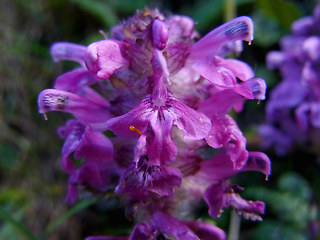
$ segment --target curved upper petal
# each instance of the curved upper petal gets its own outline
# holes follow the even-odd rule
[[[58,111],[67,112],[72,114],[78,119],[86,123],[92,123],[103,122],[111,118],[108,106],[103,105],[99,104],[79,95],[61,90],[51,89],[46,89],[41,92],[38,97],[38,104],[40,113],[45,113],[51,111]]]
[[[64,60],[69,60],[77,62],[83,65],[84,65],[84,56],[86,49],[86,47],[81,45],[72,43],[64,42],[57,42],[52,45],[50,51],[52,57],[55,62],[61,61]]]
[[[195,61],[216,55],[222,46],[226,44],[231,41],[242,40],[251,42],[253,39],[253,22],[249,17],[243,16],[234,19],[224,24],[213,30],[209,33],[203,37],[191,47],[190,51],[190,55],[188,59],[192,61]]]

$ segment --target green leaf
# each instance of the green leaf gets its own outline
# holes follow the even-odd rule
[[[17,162],[18,158],[17,150],[11,146],[7,144],[3,143],[5,144],[0,144],[0,155],[2,159],[1,158],[0,165],[0,169],[7,171],[12,169]]]
[[[196,1],[194,8],[189,12],[186,14],[191,16],[197,24],[196,25],[197,30],[201,32],[206,30],[210,27],[212,27],[212,23],[221,17],[223,13],[224,3],[224,1],[218,0],[214,0],[210,1],[200,0],[201,1]]]
[[[300,232],[291,226],[287,226],[280,223],[276,221],[270,221],[266,220],[263,224],[260,224],[255,232],[255,240],[271,240],[269,239],[276,240],[306,240],[307,238]]]
[[[99,199],[100,198],[90,198],[92,199],[87,199],[77,204],[71,208],[48,226],[47,227],[40,236],[39,239],[45,239],[48,234],[55,229],[67,219],[71,216],[84,209],[96,203]]]
[[[1,218],[6,221],[6,222],[10,224],[22,234],[29,240],[38,240],[38,238],[33,235],[23,224],[15,219],[8,213],[2,208],[0,206],[0,218]]]
[[[284,31],[275,19],[271,19],[271,18],[266,16],[262,11],[258,10],[256,11],[255,11],[252,17],[254,22],[254,43],[255,43],[263,47],[269,47],[275,44],[277,44],[282,36],[288,32]]]
[[[285,29],[289,29],[293,21],[297,19],[301,16],[301,13],[297,6],[290,2],[282,0],[258,0],[257,2],[260,9],[269,17],[276,20],[279,23],[281,27]]]
[[[110,0],[110,5],[116,10],[124,14],[131,14],[137,10],[138,9],[143,9],[147,4],[148,0],[134,0],[136,1],[128,0]]]
[[[110,5],[106,2],[99,1],[95,0],[71,0],[71,2],[72,2],[79,6],[82,10],[91,14],[99,19],[104,23],[107,28],[109,28],[116,24],[118,21],[118,19]]]

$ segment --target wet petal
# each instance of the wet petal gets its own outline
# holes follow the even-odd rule
[[[189,107],[177,100],[173,98],[170,99],[172,106],[171,111],[175,114],[176,118],[174,122],[175,125],[182,131],[183,135],[184,138],[192,140],[199,140],[205,138],[208,134],[211,128],[211,122],[206,115],[195,110]]]
[[[232,128],[235,127],[235,122],[230,116],[226,115],[224,116],[214,116],[212,119],[213,126],[206,139],[209,145],[210,146],[214,148],[221,148],[225,146],[229,141],[231,141]]]

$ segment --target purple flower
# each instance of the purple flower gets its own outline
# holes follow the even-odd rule
[[[76,120],[69,120],[66,125],[58,129],[60,137],[66,140],[62,149],[62,165],[65,171],[70,174],[67,198],[68,202],[73,203],[76,199],[78,194],[77,192],[76,185],[81,185],[85,187],[92,187],[99,191],[104,191],[106,190],[109,177],[109,173],[113,166],[112,160],[113,158],[113,148],[112,144],[107,137],[106,137],[101,133],[92,131],[89,127]]]
[[[65,126],[59,128],[60,135],[65,141],[62,151],[62,166],[70,176],[67,196],[68,202],[74,202],[78,195],[79,185],[87,190],[102,193],[112,188],[119,197],[125,200],[129,212],[128,219],[139,219],[130,236],[118,237],[90,237],[86,240],[103,240],[122,239],[135,240],[171,238],[184,240],[193,239],[225,239],[225,233],[214,225],[198,221],[183,221],[179,213],[180,203],[203,199],[208,203],[210,216],[216,219],[222,208],[231,207],[247,219],[257,220],[264,211],[264,204],[258,201],[252,202],[242,199],[239,194],[241,187],[230,184],[229,179],[237,173],[250,170],[263,172],[266,176],[270,174],[270,163],[268,157],[261,153],[247,151],[245,138],[234,120],[228,113],[233,108],[238,112],[242,110],[244,102],[248,99],[264,100],[266,88],[264,80],[255,77],[251,67],[242,61],[225,58],[229,53],[242,51],[241,41],[251,42],[253,38],[253,24],[251,19],[245,16],[237,18],[224,24],[197,41],[198,35],[194,28],[194,22],[189,17],[172,15],[167,18],[157,10],[144,9],[111,29],[111,37],[85,46],[61,42],[52,46],[51,53],[55,61],[69,60],[78,62],[80,66],[57,78],[53,89],[47,89],[41,92],[38,98],[39,112],[45,114],[50,111],[60,111],[72,114],[77,120],[69,120]],[[219,148],[219,153],[210,160],[206,161],[200,152],[211,148]],[[110,174],[119,181],[116,187],[110,183]],[[308,110],[307,106],[301,110],[301,117]],[[312,66],[308,71],[315,71]]]
[[[134,228],[131,234],[128,238],[123,238],[130,240],[148,240],[165,239],[188,240],[225,240],[225,233],[220,229],[215,226],[208,223],[198,222],[189,222],[183,223],[177,219],[165,213],[160,211],[156,211],[152,216],[149,222],[142,222],[137,224]],[[99,236],[85,238],[88,240],[117,240],[117,237]]]
[[[209,206],[209,213],[214,219],[220,216],[223,208],[230,207],[234,208],[240,216],[241,215],[247,219],[256,220],[262,220],[259,214],[264,214],[264,203],[258,201],[254,202],[245,200],[240,197],[239,193],[243,189],[239,186],[230,184],[228,180],[233,176],[240,172],[247,171],[257,171],[261,172],[267,176],[271,174],[270,160],[266,155],[260,152],[249,152],[249,156],[241,169],[235,169],[231,158],[223,152],[221,152],[208,161],[205,161],[200,164],[200,170],[193,176],[188,177],[187,180],[189,183],[187,187],[197,194],[202,195]]]
[[[105,128],[112,130],[117,135],[124,137],[137,137],[141,134],[146,132],[149,125],[154,135],[153,139],[146,154],[152,163],[159,165],[170,164],[174,160],[176,153],[176,147],[170,136],[172,126],[175,125],[182,131],[184,138],[195,140],[199,140],[206,137],[211,127],[211,121],[203,114],[194,110],[181,102],[168,93],[165,84],[169,75],[164,56],[157,50],[155,50],[153,60],[153,76],[154,82],[152,94],[146,96],[136,107],[126,114],[109,120],[105,124]]]
[[[316,6],[313,15],[296,20],[292,25],[292,34],[288,36],[283,37],[281,41],[280,51],[273,51],[268,54],[267,59],[267,63],[271,69],[279,69],[281,75],[283,79],[272,91],[266,109],[267,118],[265,124],[261,126],[259,132],[263,139],[262,146],[265,148],[274,148],[278,155],[283,155],[289,152],[294,148],[294,144],[298,144],[303,145],[311,150],[313,145],[317,146],[319,142],[317,135],[320,121],[319,109],[320,101],[320,87],[319,83],[320,75],[319,69],[320,63],[320,57],[319,53],[320,45],[320,32],[319,23],[320,6]]]

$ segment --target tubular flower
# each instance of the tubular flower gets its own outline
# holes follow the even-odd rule
[[[270,175],[270,162],[267,156],[262,153],[250,152],[246,151],[246,140],[236,123],[228,113],[233,108],[237,111],[242,111],[244,100],[251,99],[264,100],[266,88],[264,80],[254,77],[254,73],[249,65],[239,60],[225,58],[229,53],[242,50],[241,41],[251,42],[253,38],[253,23],[249,17],[239,17],[217,28],[196,42],[198,34],[194,29],[194,22],[188,17],[175,15],[166,17],[157,10],[144,9],[110,30],[111,37],[85,46],[61,42],[52,46],[51,53],[55,61],[68,60],[79,62],[79,67],[58,77],[53,88],[42,91],[38,98],[39,112],[45,114],[50,111],[60,111],[72,114],[75,120],[69,120],[65,126],[59,128],[59,134],[65,141],[62,151],[62,166],[70,176],[67,198],[68,202],[74,202],[78,196],[78,184],[88,190],[103,193],[112,189],[122,198],[126,200],[128,208],[134,206],[128,219],[139,219],[130,236],[116,237],[99,236],[86,238],[91,240],[129,239],[133,240],[156,239],[225,239],[225,233],[214,225],[198,221],[184,221],[178,211],[181,202],[193,201],[188,197],[182,200],[181,195],[188,195],[208,202],[210,216],[217,218],[224,207],[231,207],[247,219],[260,220],[264,210],[264,204],[258,201],[252,202],[242,199],[239,194],[241,187],[229,184],[229,179],[237,173],[249,170],[260,171],[266,175]],[[199,150],[208,150],[212,148],[219,149],[219,153],[207,162]],[[110,174],[117,177],[117,184],[111,184]]]
[[[320,74],[319,70],[320,62],[320,57],[319,53],[320,45],[320,4],[315,9],[313,15],[296,20],[291,26],[292,34],[282,38],[279,51],[272,51],[267,56],[267,62],[270,69],[278,69],[283,80],[272,90],[271,95],[266,108],[267,119],[265,124],[261,126],[259,132],[263,139],[263,147],[268,148],[273,147],[279,156],[292,151],[294,144],[302,145],[308,147],[312,146],[310,150],[318,152],[320,123],[320,84],[319,86]]]

